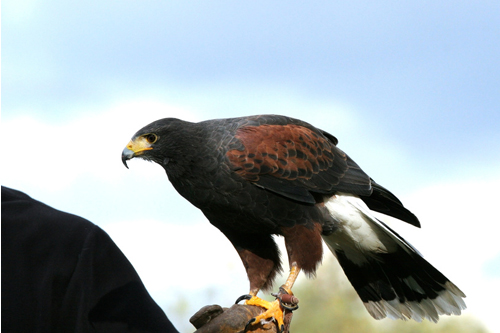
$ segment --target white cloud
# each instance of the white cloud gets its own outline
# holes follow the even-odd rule
[[[137,99],[118,103],[102,110],[92,110],[84,117],[72,119],[64,123],[56,123],[27,116],[15,117],[3,120],[1,137],[4,144],[2,155],[9,161],[3,164],[4,175],[8,175],[7,183],[40,187],[50,191],[57,191],[70,187],[76,179],[84,175],[92,175],[104,182],[116,181],[124,176],[126,169],[120,166],[120,153],[135,132],[152,121],[166,117],[176,117],[193,121],[197,120],[197,116],[188,110],[175,107],[157,100],[147,99]],[[141,163],[136,172],[147,169],[147,163]]]
[[[186,225],[175,224],[152,220],[140,220],[108,224],[103,227],[112,237],[115,242],[131,261],[150,291],[160,293],[168,291],[174,291],[182,288],[191,292],[200,292],[212,287],[224,288],[230,284],[241,282],[241,293],[246,292],[248,288],[243,266],[236,252],[227,238],[207,221],[200,221],[194,224]],[[236,261],[238,267],[233,267]]]
[[[154,299],[165,311],[170,319],[179,330],[186,331],[193,329],[187,320],[204,305],[216,303],[228,306],[235,301],[237,297],[248,292],[249,287],[244,268],[234,248],[224,235],[205,220],[188,226],[177,224],[172,224],[151,220],[142,220],[104,225],[105,230],[124,253],[137,271],[146,287]],[[187,308],[179,314],[178,308],[183,299],[188,299]]]

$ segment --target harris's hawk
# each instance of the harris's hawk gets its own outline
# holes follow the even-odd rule
[[[237,251],[246,270],[250,284],[250,293],[243,297],[250,304],[262,306],[268,310],[248,324],[274,317],[281,329],[283,322],[283,296],[291,293],[292,286],[301,270],[310,275],[315,272],[322,258],[324,241],[335,256],[370,314],[376,319],[389,318],[439,321],[439,315],[459,315],[465,307],[464,293],[421,256],[418,251],[374,215],[372,211],[381,212],[420,228],[420,221],[392,193],[374,181],[347,155],[337,147],[338,140],[333,136],[303,121],[279,115],[259,115],[247,117],[211,120],[195,123],[169,118],[158,120],[139,130],[122,152],[122,163],[135,157],[155,162],[163,167],[176,191],[201,210],[211,223],[227,236]],[[276,301],[267,303],[256,296],[259,290],[270,290],[277,273],[282,270],[279,251],[272,235],[284,236],[290,267],[289,277],[281,288]]]

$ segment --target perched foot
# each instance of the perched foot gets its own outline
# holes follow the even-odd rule
[[[279,292],[271,295],[276,296],[276,300],[272,302],[265,301],[258,297],[250,294],[239,297],[236,302],[237,303],[245,299],[246,301],[246,305],[253,305],[262,307],[266,309],[266,311],[250,320],[245,327],[244,332],[246,332],[252,324],[257,323],[275,320],[278,326],[279,332],[283,332],[285,328],[284,317],[284,311],[288,311],[290,312],[298,309],[298,300],[291,292],[287,292],[284,288],[280,288]]]

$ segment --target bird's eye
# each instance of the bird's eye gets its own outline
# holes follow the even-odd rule
[[[152,134],[147,134],[145,137],[147,141],[151,144],[157,141],[157,135],[150,133]]]

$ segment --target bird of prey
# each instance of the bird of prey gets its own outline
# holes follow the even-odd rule
[[[170,181],[178,193],[202,211],[209,221],[227,237],[238,253],[246,270],[250,285],[250,292],[237,300],[247,299],[245,304],[263,306],[267,311],[248,322],[247,326],[273,317],[283,330],[284,295],[292,295],[292,287],[300,271],[313,276],[323,257],[323,240],[335,256],[369,313],[376,319],[386,318],[438,321],[439,315],[459,315],[465,307],[463,292],[421,256],[419,252],[393,230],[376,218],[372,211],[388,215],[420,228],[419,221],[391,192],[374,181],[345,153],[337,147],[338,140],[332,135],[303,121],[280,115],[257,115],[245,117],[211,120],[194,123],[172,118],[159,119],[139,130],[121,153],[123,164],[135,157],[155,162],[164,168]],[[269,290],[276,276],[282,269],[279,250],[272,235],[283,235],[291,272],[274,301],[270,303],[257,297],[258,290]]]

